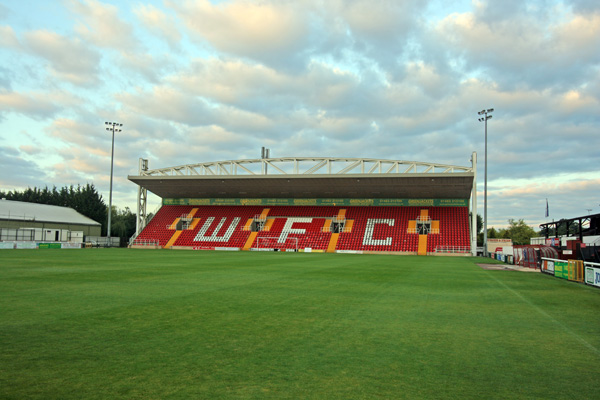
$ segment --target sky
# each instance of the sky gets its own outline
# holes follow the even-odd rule
[[[123,123],[122,131],[115,135],[113,206],[136,209],[137,186],[126,178],[138,173],[138,158],[147,158],[151,169],[203,162],[260,158],[262,145],[270,149],[271,157],[351,157],[417,161],[469,166],[472,152],[478,153],[478,213],[483,215],[485,124],[478,121],[478,110],[495,108],[488,122],[488,227],[505,228],[509,219],[522,220],[537,230],[540,223],[600,212],[600,3],[596,0],[550,1],[303,0],[219,1],[200,0],[130,1],[62,0],[0,0],[0,191],[93,183],[108,205],[112,133],[105,131],[104,121]],[[160,199],[150,196],[148,212],[156,211]],[[550,214],[545,218],[547,198]]]

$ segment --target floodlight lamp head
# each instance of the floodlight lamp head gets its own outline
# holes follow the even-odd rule
[[[492,115],[488,115],[487,117],[486,115],[486,119],[491,119],[492,117]]]
[[[481,115],[485,113],[485,110],[483,110],[477,113],[480,115]]]
[[[478,119],[480,122],[484,121],[484,118],[480,118]]]
[[[494,109],[492,108],[490,109],[488,109],[487,112],[490,113],[494,111]]]

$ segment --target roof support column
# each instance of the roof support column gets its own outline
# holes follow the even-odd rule
[[[473,176],[473,185],[471,197],[472,197],[471,216],[471,252],[473,256],[477,256],[477,183],[477,153],[473,151],[471,160],[472,164]]]
[[[136,231],[135,236],[137,237],[145,227],[147,223],[147,189],[142,187],[143,186],[138,186],[138,199],[137,204],[136,227]],[[148,159],[139,158],[139,175],[143,175],[143,172],[148,171]]]

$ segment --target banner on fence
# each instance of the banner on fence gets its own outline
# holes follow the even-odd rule
[[[14,249],[15,247],[15,243],[13,242],[0,242],[0,249]]]
[[[560,278],[564,279],[568,279],[569,277],[569,273],[568,262],[566,261],[560,261],[556,260],[558,261],[554,261],[554,276]]]
[[[600,287],[600,265],[599,267],[589,266],[586,262],[585,271],[585,283],[593,286]]]
[[[19,249],[37,249],[37,244],[36,242],[32,242],[27,241],[23,242],[16,242],[16,248]]]
[[[554,260],[548,259],[543,258],[542,261],[541,268],[541,272],[547,273],[553,275],[554,275]]]
[[[82,244],[80,243],[74,243],[68,242],[66,243],[62,243],[61,246],[62,249],[78,249],[82,247]]]
[[[61,247],[61,243],[39,243],[38,246],[39,249],[60,249]]]
[[[573,281],[582,282],[584,281],[584,265],[582,260],[569,260],[568,263],[568,275],[569,275],[568,279]]]

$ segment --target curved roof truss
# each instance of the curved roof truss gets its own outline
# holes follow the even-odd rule
[[[323,174],[350,175],[363,174],[367,175],[386,174],[434,173],[438,174],[467,173],[474,172],[472,167],[450,165],[411,161],[402,161],[362,158],[289,157],[277,158],[220,161],[201,163],[141,171],[140,176],[232,176],[255,175],[316,175]]]

